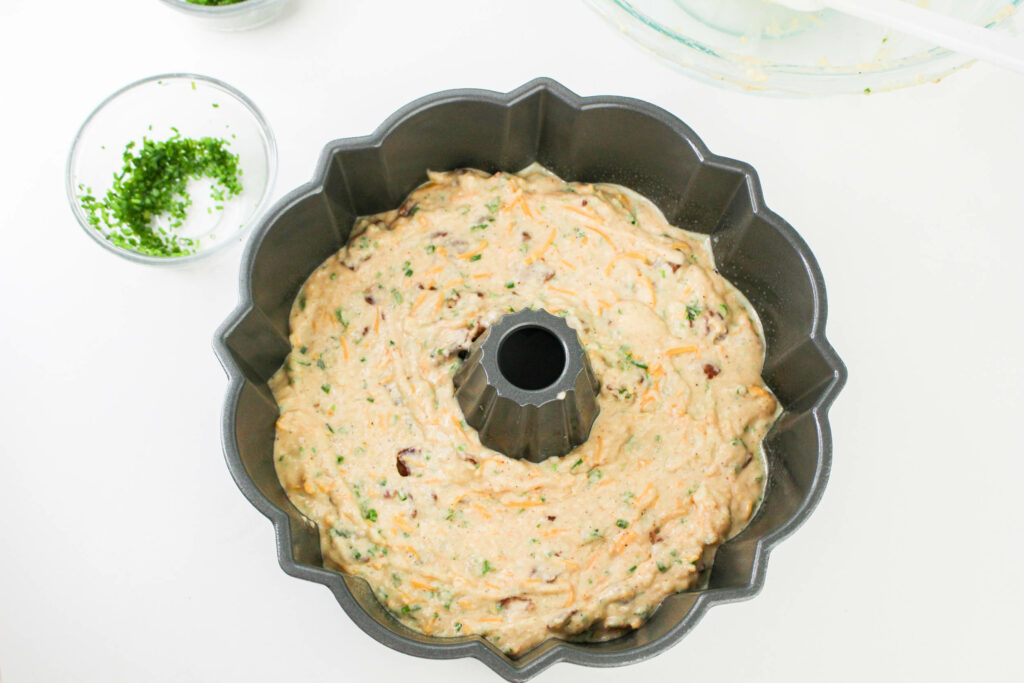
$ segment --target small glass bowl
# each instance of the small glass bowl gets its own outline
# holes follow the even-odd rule
[[[291,0],[244,0],[238,3],[227,5],[199,5],[183,0],[161,0],[164,4],[199,20],[212,29],[224,31],[239,31],[255,28],[271,21],[280,15]]]
[[[275,139],[264,117],[252,102],[239,91],[218,80],[194,74],[164,74],[143,79],[127,85],[108,97],[91,113],[77,133],[67,162],[66,189],[71,208],[80,225],[93,240],[108,250],[132,261],[150,264],[186,263],[204,257],[240,240],[269,201],[277,170],[277,152]],[[210,197],[211,182],[205,179],[189,180],[188,193],[192,201],[183,224],[177,228],[166,228],[169,234],[198,241],[193,252],[183,256],[163,257],[142,254],[116,245],[108,239],[105,229],[92,226],[79,198],[85,193],[101,199],[124,164],[122,156],[128,143],[133,141],[140,146],[143,137],[158,141],[165,140],[178,133],[187,138],[215,137],[229,140],[228,150],[238,155],[243,191],[228,200],[218,202]]]

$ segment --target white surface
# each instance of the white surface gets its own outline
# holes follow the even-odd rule
[[[72,218],[62,191],[65,156],[76,128],[98,100],[129,81],[161,71],[193,70],[224,79],[248,94],[267,115],[281,145],[277,196],[308,179],[324,141],[369,132],[394,109],[419,95],[454,86],[511,89],[537,75],[550,75],[581,94],[630,94],[660,104],[688,122],[715,152],[744,159],[759,169],[768,203],[803,234],[820,261],[829,289],[831,338],[851,373],[833,413],[836,465],[817,513],[771,556],[765,590],[752,601],[715,608],[683,642],[662,656],[624,670],[587,670],[561,664],[537,681],[700,681],[1021,680],[1022,538],[1020,491],[1024,468],[1018,437],[1024,398],[1022,314],[1024,79],[980,64],[943,82],[892,94],[821,100],[762,99],[703,86],[653,61],[577,2],[444,3],[302,0],[288,17],[249,34],[213,34],[151,0],[95,2],[0,1],[0,63],[4,63],[3,160],[0,164],[0,289],[4,294],[0,341],[4,387],[0,401],[0,667],[4,683],[147,681],[497,681],[475,660],[426,662],[390,651],[356,629],[324,587],[290,578],[277,568],[271,525],[237,492],[221,459],[219,421],[225,379],[210,350],[210,335],[235,304],[238,248],[185,270],[138,267],[93,245]]]

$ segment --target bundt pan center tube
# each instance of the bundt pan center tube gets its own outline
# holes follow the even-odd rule
[[[561,318],[542,310],[524,310],[505,315],[475,342],[462,366],[454,377],[455,394],[468,424],[476,429],[483,445],[511,457],[539,462],[549,457],[564,455],[586,440],[599,411],[597,400],[599,384],[575,331]]]
[[[590,666],[619,666],[652,657],[681,640],[711,605],[752,597],[762,586],[768,551],[806,519],[824,492],[833,453],[827,412],[845,381],[846,370],[825,337],[826,303],[822,275],[806,244],[785,221],[765,207],[756,174],[748,164],[712,155],[693,131],[669,113],[642,101],[616,97],[580,98],[553,81],[539,78],[508,94],[460,89],[428,96],[401,109],[369,137],[331,141],[320,157],[314,180],[285,196],[262,220],[249,241],[240,269],[240,304],[216,334],[215,349],[229,377],[222,439],[228,466],[241,492],[274,524],[280,566],[291,575],[326,585],[352,620],[378,641],[402,652],[428,658],[476,657],[508,681],[525,681],[560,660]],[[572,642],[553,638],[514,658],[479,637],[436,638],[406,628],[382,606],[365,580],[325,568],[317,527],[291,504],[276,475],[273,458],[278,407],[267,383],[289,354],[289,314],[295,297],[310,274],[346,244],[356,218],[396,208],[409,193],[427,180],[425,172],[471,167],[490,172],[516,172],[536,161],[569,181],[622,184],[652,200],[672,225],[709,235],[718,270],[745,295],[762,320],[766,345],[763,378],[785,409],[763,442],[767,471],[763,501],[744,530],[720,546],[697,588],[669,596],[639,629],[606,642]],[[499,319],[472,347],[452,386],[465,416],[498,451],[532,460],[566,452],[586,439],[597,412],[595,377],[572,329],[546,312],[526,310]],[[536,429],[528,425],[559,425],[558,429]]]

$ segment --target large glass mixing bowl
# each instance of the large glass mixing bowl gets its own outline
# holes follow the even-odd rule
[[[971,62],[970,58],[904,34],[830,10],[811,13],[797,12],[767,0],[586,0],[589,4],[623,33],[667,61],[706,81],[754,92],[799,95],[821,95],[847,93],[875,93],[938,80]],[[1021,32],[1024,22],[1017,8],[1024,0],[929,0],[929,9],[995,30]]]

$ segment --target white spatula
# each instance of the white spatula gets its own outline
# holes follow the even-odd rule
[[[800,11],[811,12],[829,8],[907,33],[952,50],[1019,72],[1024,74],[1024,41],[924,9],[914,4],[897,0],[773,0],[779,4]]]

